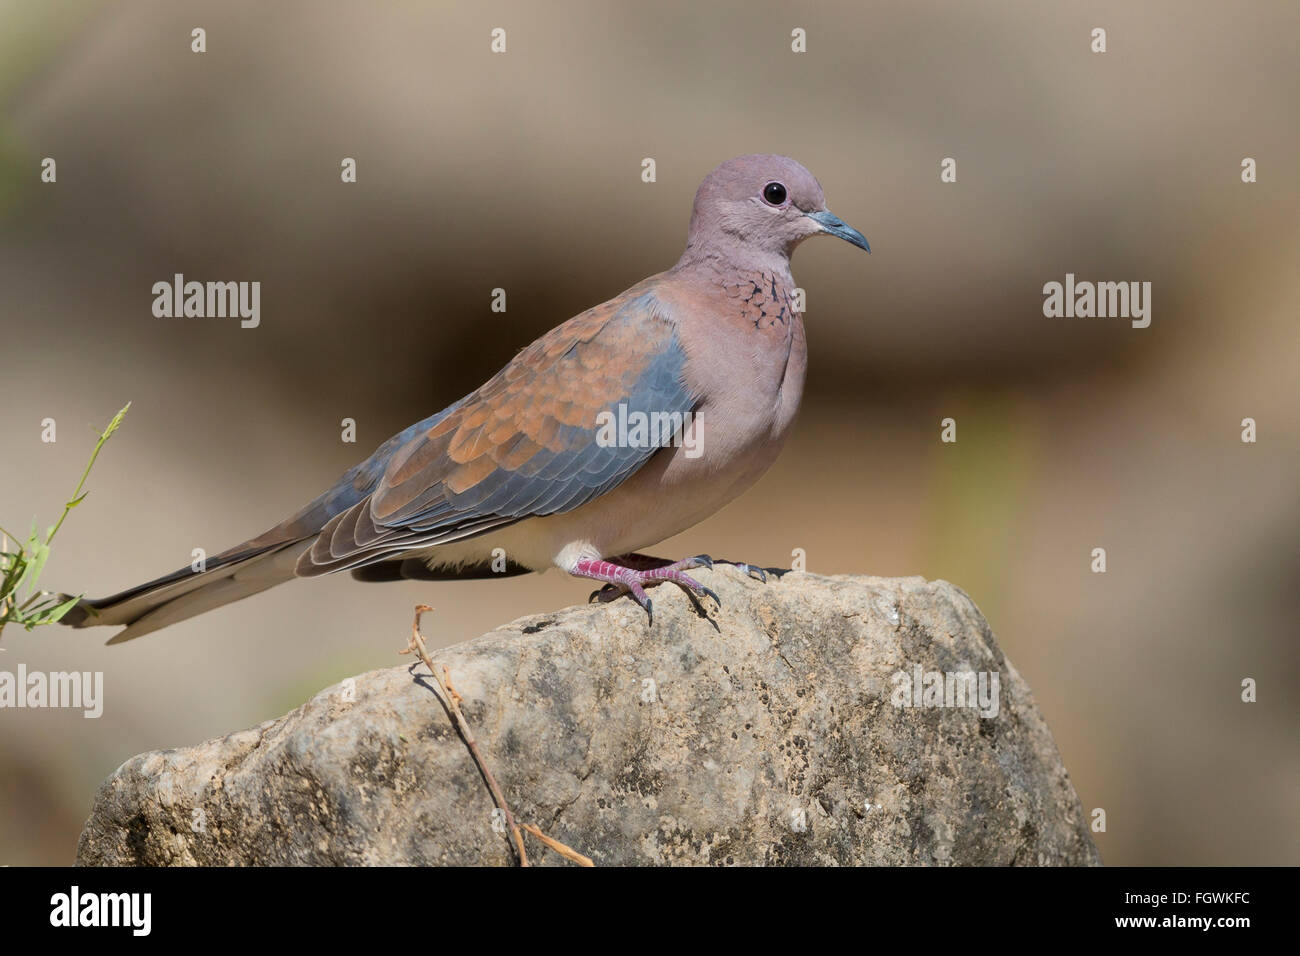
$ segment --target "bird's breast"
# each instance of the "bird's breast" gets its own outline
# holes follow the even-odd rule
[[[792,279],[766,271],[739,272],[717,281],[705,309],[687,309],[678,322],[687,356],[685,375],[688,384],[701,399],[701,414],[724,443],[723,451],[754,443],[765,445],[783,439],[795,416],[802,396],[807,356],[803,321],[796,304]]]
[[[571,512],[530,520],[501,533],[507,550],[528,567],[552,562],[566,568],[575,555],[616,555],[649,547],[711,516],[753,484],[777,457],[793,424],[802,394],[806,368],[806,345],[802,317],[795,308],[791,284],[767,273],[731,277],[731,282],[699,285],[686,296],[656,289],[656,298],[670,310],[685,357],[682,380],[699,402],[691,423],[672,446],[664,448],[619,486]]]
[[[675,303],[679,336],[687,357],[683,373],[686,385],[697,397],[695,448],[689,457],[682,448],[675,449],[661,479],[663,486],[679,488],[706,482],[710,491],[698,495],[715,509],[751,485],[776,458],[796,417],[805,381],[807,354],[803,320],[795,305],[792,280],[767,272],[741,272],[712,283],[692,301]]]

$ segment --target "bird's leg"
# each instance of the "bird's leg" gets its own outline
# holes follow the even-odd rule
[[[592,594],[590,598],[605,602],[629,592],[653,620],[653,605],[644,588],[668,581],[680,586],[698,603],[697,595],[708,595],[719,607],[721,603],[717,594],[683,572],[694,567],[712,567],[713,562],[706,554],[670,563],[662,563],[662,559],[636,554],[609,560],[579,560],[569,572],[575,575],[605,582],[608,586]],[[624,560],[641,567],[627,567]]]
[[[639,553],[631,553],[611,558],[611,561],[626,567],[643,570],[671,567],[678,570],[686,570],[693,567],[705,566],[710,568],[715,564],[727,564],[737,568],[743,573],[766,584],[769,575],[779,577],[788,572],[784,569],[766,568],[742,562],[731,561],[724,559],[712,559],[707,555],[700,555],[678,562]]]
[[[609,561],[628,568],[640,571],[659,570],[670,568],[677,570],[686,570],[698,567],[712,568],[713,560],[710,556],[702,554],[675,562],[671,559],[657,557],[641,553],[635,552],[611,557]]]

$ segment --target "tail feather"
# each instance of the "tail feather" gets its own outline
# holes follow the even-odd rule
[[[79,601],[60,622],[76,627],[103,625],[128,625],[107,643],[119,643],[257,593],[293,578],[301,548],[334,518],[368,496],[381,478],[391,456],[419,433],[440,422],[452,409],[447,409],[409,427],[380,445],[370,457],[350,469],[332,486],[290,518],[257,537],[209,559],[205,572],[194,572],[188,567],[110,597]]]
[[[78,628],[103,625],[128,625],[106,643],[118,644],[268,589],[293,578],[301,539],[216,558],[213,564],[200,573],[186,568],[110,597],[80,601],[62,621]]]

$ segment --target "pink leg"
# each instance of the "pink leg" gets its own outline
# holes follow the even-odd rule
[[[683,569],[712,566],[712,561],[705,554],[677,562],[654,567],[636,569],[606,560],[580,560],[569,573],[607,583],[613,587],[593,593],[592,597],[606,602],[629,592],[641,607],[645,608],[652,621],[653,615],[652,603],[644,588],[668,581],[681,586],[699,607],[697,594],[707,595],[720,606],[720,600],[715,592],[683,573]],[[660,560],[641,555],[628,555],[629,562],[641,565],[656,563]]]
[[[766,583],[770,573],[780,578],[786,572],[780,569],[772,568],[765,569],[751,564],[720,559],[712,559],[707,555],[700,555],[678,562],[639,553],[624,554],[610,559],[614,563],[637,570],[645,570],[671,567],[680,570],[703,566],[712,568],[715,563],[727,564],[735,567],[748,576]]]

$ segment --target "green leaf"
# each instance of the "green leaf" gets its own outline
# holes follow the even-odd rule
[[[14,592],[21,592],[26,585],[28,595],[34,588],[50,552],[49,546],[42,542],[36,541],[30,551],[30,556],[23,575],[18,581],[14,588]]]
[[[29,631],[38,626],[57,622],[76,606],[81,597],[68,597],[61,601],[62,596],[39,590],[37,585],[51,552],[51,542],[71,510],[83,502],[89,493],[83,489],[99,453],[108,439],[120,426],[131,403],[128,402],[114,417],[98,438],[87,465],[70,499],[65,503],[63,513],[55,524],[47,528],[44,541],[39,538],[36,518],[32,520],[30,533],[25,543],[0,527],[0,603],[0,632],[9,623],[19,624]],[[17,603],[18,594],[25,589],[26,597],[22,604]],[[13,540],[17,550],[9,551],[8,539]]]
[[[70,597],[66,602],[64,602],[51,609],[48,618],[48,623],[54,623],[60,620],[64,616],[81,600],[81,595]]]

